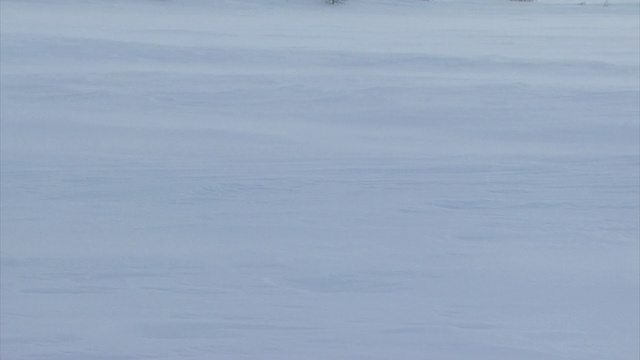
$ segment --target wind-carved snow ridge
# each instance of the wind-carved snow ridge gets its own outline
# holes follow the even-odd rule
[[[601,1],[582,1],[348,0],[336,7],[319,0],[1,1],[1,54],[0,359],[374,359],[635,359],[639,358],[640,119],[638,1],[615,0],[605,7]]]

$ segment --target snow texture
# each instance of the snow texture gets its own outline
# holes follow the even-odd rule
[[[640,118],[640,7],[637,0],[583,1],[351,0],[333,7],[320,0],[1,0],[1,360],[118,359],[526,359],[634,360],[639,358]]]

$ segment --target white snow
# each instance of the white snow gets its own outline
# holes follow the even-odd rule
[[[58,359],[595,359],[635,359],[639,358],[640,118],[640,6],[637,0],[588,1],[540,0],[534,2],[454,0],[351,0],[334,7],[317,0],[1,0],[1,299],[0,356],[1,360]]]

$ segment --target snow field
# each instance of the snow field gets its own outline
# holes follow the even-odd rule
[[[606,8],[598,2],[542,1],[527,4],[504,1],[350,1],[334,8],[317,1],[1,1],[1,229],[0,358],[10,359],[637,359],[639,331],[640,86],[638,1],[614,1]]]

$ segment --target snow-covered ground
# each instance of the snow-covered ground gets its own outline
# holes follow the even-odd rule
[[[1,317],[0,356],[1,360],[58,359],[559,359],[630,360],[639,358],[640,8],[637,0],[612,0],[608,7],[601,0],[516,2],[497,0],[351,0],[334,7],[317,0],[1,0]]]

